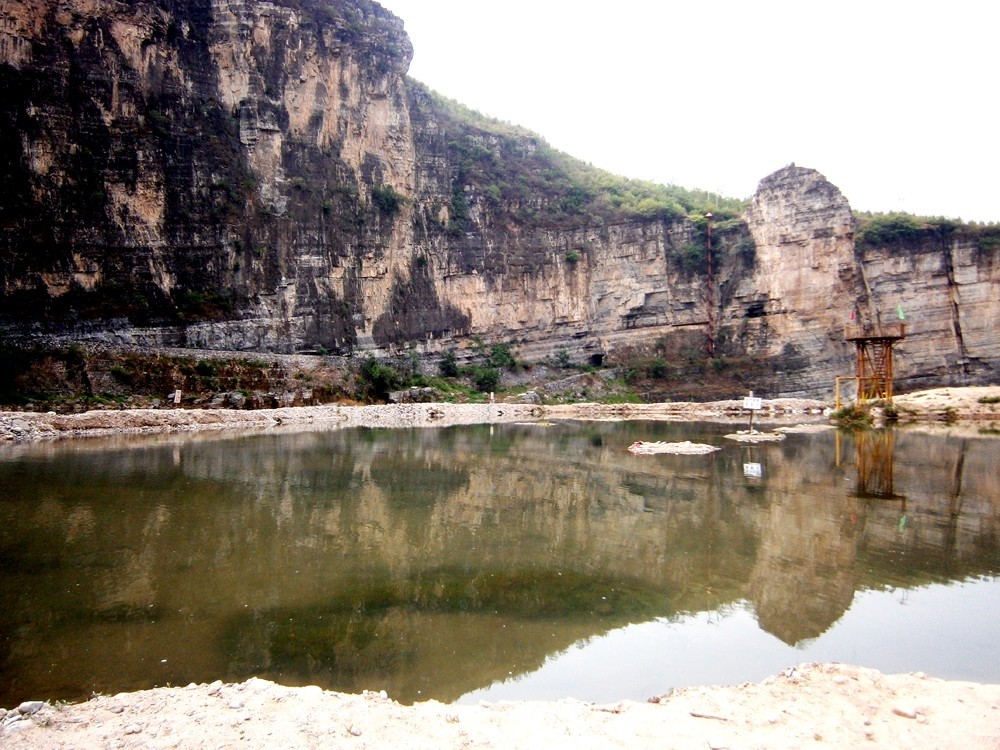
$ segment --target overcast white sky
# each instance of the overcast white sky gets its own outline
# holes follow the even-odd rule
[[[855,209],[912,213],[984,221],[1000,221],[1000,42],[1000,4],[989,0],[829,0],[825,3],[808,0],[602,0],[378,0],[402,20],[415,48],[410,76],[482,113],[535,130],[556,148],[617,174],[719,192],[730,197],[749,198],[762,178],[791,162],[816,169],[841,189]]]

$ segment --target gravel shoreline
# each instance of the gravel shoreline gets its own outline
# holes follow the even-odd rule
[[[202,431],[217,431],[334,429],[352,427],[392,428],[439,427],[462,425],[541,421],[547,419],[594,420],[690,420],[738,422],[747,419],[738,400],[703,403],[628,404],[622,405],[590,403],[550,406],[515,403],[454,404],[444,403],[353,406],[332,405],[252,410],[213,409],[146,409],[96,410],[73,414],[29,412],[0,412],[0,441],[28,442],[61,438]],[[765,402],[759,419],[782,422],[805,419],[823,420],[824,402],[799,399],[777,399]]]
[[[585,420],[638,420],[746,422],[748,413],[743,409],[741,399],[710,402],[670,402],[646,404],[617,404],[587,403],[548,405],[508,402],[471,404],[425,403],[355,406],[339,405],[307,406],[252,410],[220,409],[144,409],[96,410],[74,414],[0,411],[0,441],[28,442],[60,438],[203,431],[289,430],[332,429],[347,427],[406,428],[540,421],[550,419]],[[1000,423],[1000,386],[933,389],[895,397],[901,423],[950,425],[959,422],[989,426]],[[786,424],[797,422],[827,422],[831,404],[813,399],[781,398],[763,400],[761,410],[755,414],[755,423]]]
[[[74,414],[23,412],[0,412],[0,441],[36,441],[58,438],[202,431],[296,429],[333,429],[347,427],[380,427],[385,428],[440,427],[465,424],[495,423],[539,419],[540,411],[538,406],[507,404],[403,404],[397,405],[344,406],[338,405],[310,406],[252,410],[208,409],[149,409],[97,410]]]

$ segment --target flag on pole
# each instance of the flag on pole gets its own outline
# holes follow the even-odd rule
[[[897,311],[898,317],[901,321],[906,319],[905,318],[905,317],[903,309],[900,303],[897,308]]]

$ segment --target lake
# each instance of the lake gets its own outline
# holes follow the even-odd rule
[[[339,691],[384,690],[398,702],[577,698],[588,701],[641,700],[679,686],[756,681],[803,661],[841,661],[892,672],[919,671],[945,678],[1000,683],[1000,439],[994,436],[946,437],[907,431],[791,434],[781,443],[749,446],[727,441],[725,425],[640,422],[562,422],[411,430],[337,429],[317,432],[172,436],[0,446],[0,707],[29,699],[82,700],[93,694],[258,676],[291,685],[316,684]],[[691,440],[723,447],[705,456],[634,456],[625,449],[636,440]]]

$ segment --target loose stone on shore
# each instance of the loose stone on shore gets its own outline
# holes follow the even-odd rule
[[[20,704],[17,709],[18,713],[25,715],[32,715],[38,712],[45,704],[43,701],[33,700],[35,701],[25,701]]]

